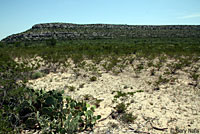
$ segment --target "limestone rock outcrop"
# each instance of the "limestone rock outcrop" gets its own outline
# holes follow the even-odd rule
[[[133,38],[150,37],[148,38],[156,37],[163,38],[161,37],[171,38],[175,38],[200,37],[200,25],[127,25],[105,24],[83,24],[61,23],[46,23],[44,24],[37,24],[35,25],[30,29],[24,32],[16,34],[9,36],[2,40],[4,42],[26,41],[36,41],[45,40],[53,38],[61,40],[83,39],[102,39],[123,38]]]

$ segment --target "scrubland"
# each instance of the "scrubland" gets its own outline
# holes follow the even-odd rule
[[[196,38],[139,38],[141,39],[105,40],[82,40],[33,42],[17,42],[13,44],[1,44],[0,53],[0,97],[0,133],[98,133],[125,133],[149,133],[153,134],[162,133],[177,133],[183,130],[191,130],[198,131],[200,122],[200,76],[200,39]]]

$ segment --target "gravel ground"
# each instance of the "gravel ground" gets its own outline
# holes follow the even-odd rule
[[[143,134],[148,133],[152,134],[187,133],[200,133],[200,80],[199,78],[195,80],[191,77],[191,73],[194,72],[200,75],[200,61],[193,63],[186,67],[178,69],[174,72],[166,72],[170,69],[169,65],[176,63],[176,60],[172,59],[168,59],[163,63],[161,67],[148,66],[149,61],[144,59],[136,59],[133,63],[126,65],[126,67],[121,70],[116,67],[116,69],[121,71],[118,73],[114,73],[110,71],[106,71],[101,65],[94,65],[94,63],[86,59],[87,66],[84,68],[76,67],[72,62],[71,66],[64,70],[58,70],[54,73],[50,73],[41,78],[30,80],[28,86],[29,86],[35,89],[56,90],[60,90],[64,89],[66,94],[77,100],[86,100],[86,95],[88,103],[95,104],[95,100],[100,100],[99,107],[97,107],[95,114],[100,114],[103,118],[95,125],[93,132],[83,132],[81,133],[100,134],[128,134],[141,133]],[[122,115],[116,112],[116,104],[124,103],[127,106],[126,113],[131,113],[136,119],[130,123],[120,120]],[[133,93],[133,95],[127,95],[114,99],[118,91],[125,93]],[[158,59],[154,59],[152,63],[159,65]],[[143,68],[138,71],[137,67],[142,64]],[[94,76],[97,80],[90,80]],[[88,69],[92,67],[94,69]],[[40,71],[42,71],[41,67]]]

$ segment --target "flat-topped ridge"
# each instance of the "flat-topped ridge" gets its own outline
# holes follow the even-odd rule
[[[141,38],[145,37],[156,38],[181,38],[200,37],[200,25],[133,25],[111,24],[83,24],[63,23],[44,23],[40,24],[33,25],[32,28],[24,32],[16,34],[9,36],[2,40],[4,42],[26,41],[31,41],[46,40],[52,38],[54,38],[58,40],[62,40],[83,39],[103,39],[124,38]]]

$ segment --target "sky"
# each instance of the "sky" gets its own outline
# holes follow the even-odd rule
[[[142,25],[200,25],[200,0],[0,0],[0,40],[12,34],[19,33],[31,28],[35,24],[43,23],[60,22],[68,23],[85,24],[94,24],[98,23],[111,24],[119,24]]]

